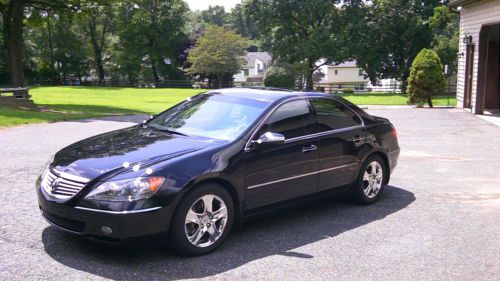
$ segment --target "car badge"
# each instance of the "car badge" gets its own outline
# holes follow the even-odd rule
[[[58,188],[60,180],[59,178],[58,178],[54,180],[50,186],[51,187],[51,191],[53,192]]]

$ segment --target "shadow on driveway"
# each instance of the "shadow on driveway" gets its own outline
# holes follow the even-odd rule
[[[289,209],[285,212],[264,216],[246,223],[241,230],[234,232],[220,248],[208,256],[193,258],[181,257],[172,252],[152,243],[145,247],[110,247],[92,242],[60,232],[52,227],[47,227],[42,234],[42,238],[46,252],[56,261],[66,266],[110,279],[129,280],[133,279],[154,280],[158,279],[165,280],[187,278],[199,278],[211,276],[231,270],[252,261],[273,255],[282,255],[297,258],[314,258],[310,254],[292,251],[296,248],[336,236],[342,233],[381,219],[405,208],[415,201],[414,194],[398,187],[387,186],[383,197],[375,204],[367,206],[359,206],[330,199],[315,204]]]

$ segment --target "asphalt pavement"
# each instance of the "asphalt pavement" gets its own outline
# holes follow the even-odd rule
[[[34,186],[36,178],[51,155],[63,147],[86,137],[131,125],[142,120],[142,116],[117,117],[23,126],[0,130],[0,280],[162,280],[185,279],[236,280],[500,280],[500,128],[459,109],[376,108],[368,111],[372,114],[390,118],[397,127],[402,150],[399,163],[381,201],[371,206],[358,206],[342,200],[327,200],[314,204],[290,209],[286,212],[262,217],[247,223],[237,231],[213,254],[196,258],[181,257],[149,240],[127,247],[110,247],[97,244],[58,231],[43,220],[39,213]]]

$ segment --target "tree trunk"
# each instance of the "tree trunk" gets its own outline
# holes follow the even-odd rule
[[[49,48],[50,62],[50,76],[51,80],[54,85],[56,84],[55,69],[54,49],[53,42],[52,30],[51,19],[51,15],[49,12],[47,20],[48,41]]]
[[[427,97],[427,101],[430,108],[433,108],[432,97]]]
[[[314,87],[313,75],[314,73],[314,61],[310,59],[308,59],[306,73],[306,83],[305,90],[312,91]]]
[[[222,73],[218,73],[217,76],[218,84],[218,88],[222,88],[224,87],[223,84],[223,75]]]
[[[154,82],[155,80],[155,85],[158,87],[160,83],[160,79],[158,71],[156,65],[156,60],[155,60],[152,58],[150,58],[151,66],[153,74]]]
[[[23,22],[24,18],[24,3],[21,1],[10,1],[3,14],[3,29],[4,43],[6,47],[7,62],[10,74],[12,87],[21,87],[25,86],[25,80],[23,62],[23,53],[24,49],[23,32],[24,26]]]
[[[105,78],[105,73],[103,65],[102,53],[103,49],[105,33],[106,31],[106,26],[103,27],[102,42],[99,42],[97,33],[97,29],[96,16],[91,16],[89,23],[89,33],[94,53],[94,59],[98,76],[98,84],[103,86]]]

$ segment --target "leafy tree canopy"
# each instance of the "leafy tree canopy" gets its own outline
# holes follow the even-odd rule
[[[189,53],[188,60],[192,65],[187,70],[188,74],[208,77],[213,76],[217,77],[219,87],[222,87],[222,83],[224,75],[229,74],[233,75],[240,71],[244,61],[245,49],[247,45],[246,39],[237,34],[233,31],[222,27],[212,25],[207,27],[204,34],[197,40],[196,45]]]

